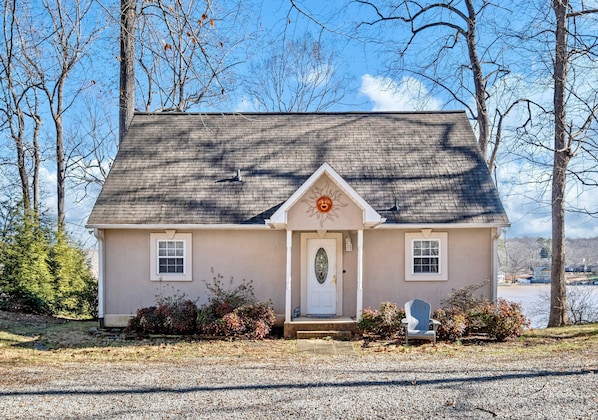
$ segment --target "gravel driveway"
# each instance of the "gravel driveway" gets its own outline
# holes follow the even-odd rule
[[[477,362],[461,357],[388,354],[377,356],[305,354],[298,353],[294,356],[281,358],[204,357],[177,363],[61,363],[55,367],[3,366],[0,393],[0,418],[101,419],[164,419],[168,418],[221,419],[270,419],[293,418],[312,419],[443,418],[598,419],[598,360],[578,357],[552,357],[547,359],[509,360],[485,356]]]

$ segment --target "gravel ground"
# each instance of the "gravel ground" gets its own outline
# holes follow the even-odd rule
[[[521,360],[505,360],[499,357],[452,358],[394,354],[377,356],[305,354],[297,354],[293,357],[252,359],[229,357],[206,357],[170,363],[61,363],[54,366],[3,366],[0,378],[0,417],[15,419],[45,418],[50,419],[155,419],[182,418],[205,419],[366,419],[389,418],[396,419],[433,418],[598,419],[598,361],[574,356]]]

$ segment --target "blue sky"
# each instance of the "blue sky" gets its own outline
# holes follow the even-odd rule
[[[384,52],[382,41],[396,35],[391,32],[392,28],[380,26],[368,28],[366,34],[372,38],[379,37],[380,44],[362,43],[355,37],[353,9],[341,6],[345,1],[319,1],[305,0],[296,2],[331,31],[323,31],[325,40],[341,53],[338,65],[347,76],[347,94],[342,104],[331,109],[335,111],[357,110],[364,111],[398,111],[456,109],[455,104],[448,104],[446,98],[441,93],[434,91],[421,80],[408,74],[389,74],[385,67],[389,58]],[[550,190],[545,183],[539,186],[535,181],[547,177],[505,151],[501,155],[496,174],[500,194],[512,224],[507,234],[513,236],[549,237],[551,233],[550,203]],[[286,30],[288,34],[296,35],[308,30],[318,35],[320,29],[314,22],[292,10],[289,15],[290,5],[288,1],[273,2],[264,0],[262,4],[260,26],[265,34],[276,34]],[[566,231],[568,237],[598,237],[598,219],[577,213],[568,213]],[[67,207],[67,220],[74,231],[82,232],[81,237],[88,235],[82,229],[94,199],[93,195],[78,203],[70,202]],[[583,190],[571,185],[568,195],[570,201],[576,206],[598,211],[598,195],[595,190]],[[248,109],[241,96],[231,97],[230,108],[217,111],[235,111]],[[53,172],[47,172],[47,180],[50,186],[54,177]],[[53,203],[49,201],[50,208],[54,208]],[[528,79],[534,76],[524,75]]]

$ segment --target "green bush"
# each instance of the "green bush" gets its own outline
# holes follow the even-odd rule
[[[404,336],[401,320],[406,316],[403,309],[398,308],[396,304],[389,302],[382,302],[379,310],[369,308],[363,309],[361,318],[357,324],[358,331],[365,336],[370,336],[384,339],[397,338]]]
[[[85,317],[97,316],[97,282],[90,270],[84,254],[79,245],[70,240],[66,234],[44,219],[40,220],[36,217],[17,208],[9,213],[2,227],[0,245],[0,261],[3,265],[3,271],[0,275],[0,307],[7,310],[54,315]]]
[[[17,288],[13,290],[0,293],[0,310],[12,312],[39,314],[48,315],[52,314],[52,310],[45,301],[35,294],[25,288]]]
[[[50,274],[54,280],[54,300],[52,305],[56,314],[71,316],[97,316],[97,281],[90,270],[85,256],[82,250],[69,240],[64,233],[59,232],[48,253],[48,265]]]

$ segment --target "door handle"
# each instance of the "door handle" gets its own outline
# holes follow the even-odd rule
[[[333,276],[332,284],[335,285],[336,285],[337,282],[336,275]]]

